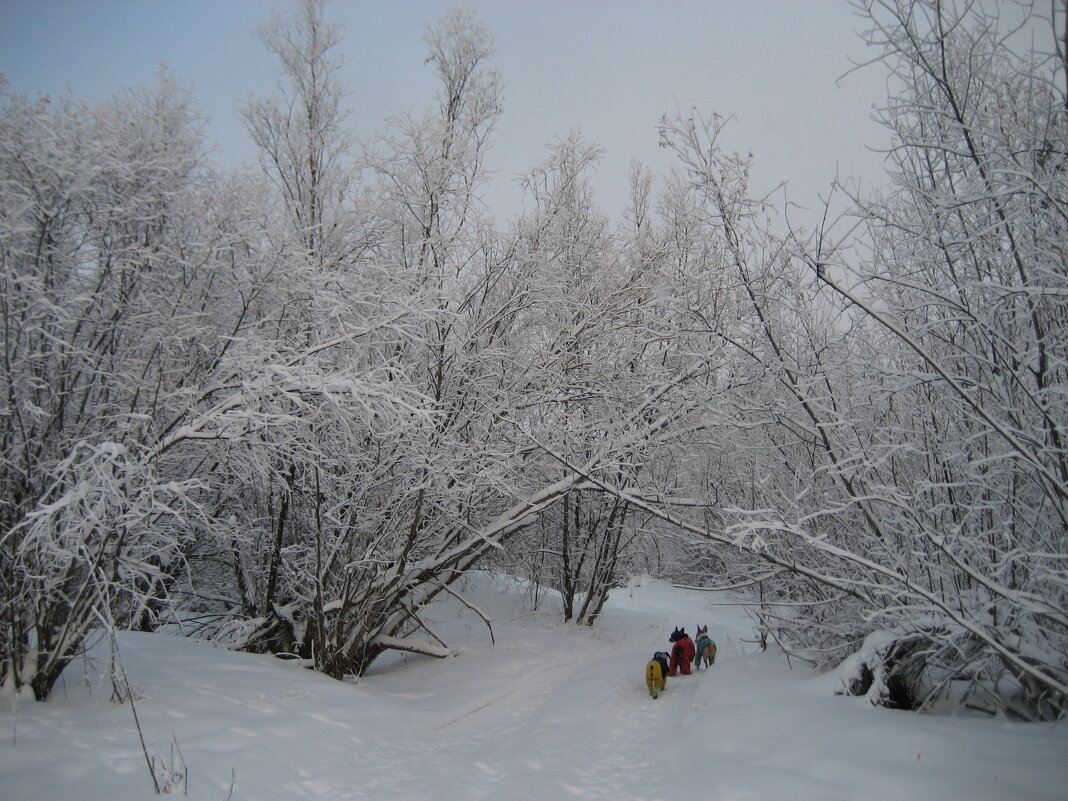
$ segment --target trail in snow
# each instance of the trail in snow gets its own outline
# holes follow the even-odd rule
[[[1068,780],[1068,729],[996,720],[926,716],[872,709],[865,700],[833,696],[833,678],[790,669],[781,655],[758,651],[748,617],[721,596],[682,591],[656,581],[615,591],[596,629],[563,624],[551,602],[537,612],[528,609],[521,584],[479,574],[465,588],[473,603],[493,614],[497,645],[492,645],[485,627],[460,605],[449,600],[430,610],[431,624],[463,651],[446,661],[398,654],[382,660],[357,684],[336,682],[272,657],[227,652],[176,637],[132,634],[120,637],[124,664],[139,695],[138,711],[152,756],[166,759],[172,736],[181,749],[189,778],[188,798],[198,801],[273,801],[382,799],[637,801],[693,797],[708,801],[856,801],[913,801],[966,798],[970,801],[1051,801],[1064,798]],[[73,665],[55,699],[47,704],[24,703],[0,715],[0,797],[6,801],[50,801],[154,798],[128,705],[109,704],[105,648],[91,666]],[[671,628],[708,623],[720,650],[711,670],[669,679],[667,692],[654,702],[644,688],[644,665],[655,650],[667,650]]]

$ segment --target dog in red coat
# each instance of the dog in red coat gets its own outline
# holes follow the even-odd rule
[[[696,653],[696,648],[694,643],[682,628],[676,628],[669,637],[669,641],[673,643],[668,675],[674,677],[680,668],[683,675],[690,675],[690,665],[693,661]]]

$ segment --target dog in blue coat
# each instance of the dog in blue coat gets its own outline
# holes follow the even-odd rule
[[[700,670],[702,663],[707,667],[711,666],[715,661],[717,651],[715,642],[711,640],[708,634],[708,627],[706,626],[697,628],[694,663],[697,670]]]

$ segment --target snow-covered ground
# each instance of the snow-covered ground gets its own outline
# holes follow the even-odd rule
[[[834,677],[815,675],[753,645],[750,620],[722,596],[679,590],[652,580],[614,592],[595,630],[562,624],[551,603],[532,613],[523,588],[512,581],[479,574],[470,579],[464,596],[493,617],[494,646],[484,622],[452,600],[440,603],[431,617],[461,653],[447,660],[395,655],[381,661],[357,684],[337,682],[273,657],[228,652],[173,635],[123,634],[118,640],[149,754],[159,763],[185,763],[188,798],[207,801],[330,799],[552,801],[567,799],[746,801],[932,800],[1009,801],[1068,799],[1068,727],[973,717],[937,717],[874,709],[864,699],[834,696]],[[6,801],[133,801],[155,797],[129,704],[109,703],[106,642],[97,651],[96,664],[73,664],[48,704],[23,702],[0,713],[0,797]],[[644,665],[654,650],[668,650],[667,636],[675,625],[692,631],[706,621],[720,651],[712,670],[670,680],[667,692],[654,702],[644,687]]]

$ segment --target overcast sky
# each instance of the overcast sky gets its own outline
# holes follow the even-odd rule
[[[729,148],[755,155],[755,187],[764,191],[785,180],[791,200],[809,205],[837,174],[878,181],[883,157],[869,148],[883,146],[887,136],[871,118],[873,107],[885,99],[885,76],[878,66],[849,74],[852,62],[871,57],[857,33],[864,25],[845,0],[594,1],[483,0],[471,4],[496,39],[493,63],[504,82],[504,108],[489,165],[499,171],[486,200],[497,206],[519,206],[519,189],[512,178],[545,158],[545,142],[575,128],[607,149],[597,179],[599,203],[615,214],[625,198],[627,167],[634,156],[656,169],[665,163],[654,128],[661,114],[691,107],[737,117],[729,129]],[[30,95],[66,93],[100,100],[128,86],[152,83],[162,62],[179,82],[189,87],[209,121],[208,136],[220,164],[230,167],[254,156],[234,106],[245,97],[272,93],[277,67],[253,31],[287,0],[0,0],[0,68],[13,90]],[[343,46],[356,131],[370,135],[391,112],[423,109],[432,101],[433,69],[425,63],[424,26],[456,3],[434,0],[333,0],[326,16],[345,25]]]

